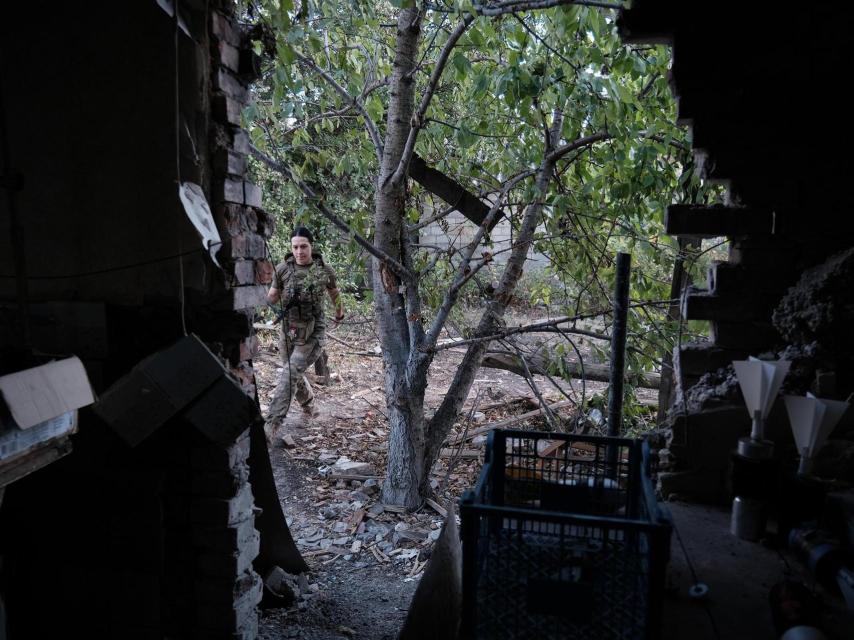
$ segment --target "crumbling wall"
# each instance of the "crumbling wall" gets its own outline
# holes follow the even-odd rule
[[[24,188],[15,195],[25,230],[32,343],[22,345],[14,277],[0,277],[0,348],[39,353],[75,353],[81,357],[97,392],[101,393],[142,359],[178,340],[186,331],[197,335],[219,356],[250,397],[256,397],[252,359],[258,346],[252,330],[254,306],[261,302],[272,272],[264,241],[272,232],[272,219],[262,210],[260,189],[245,180],[248,139],[238,119],[254,68],[235,22],[232,2],[181,2],[181,18],[191,34],[175,33],[174,20],[156,3],[60,5],[46,12],[22,2],[11,7],[0,27],[2,78],[14,167],[25,176]],[[261,582],[252,565],[263,545],[256,527],[255,495],[248,464],[253,445],[248,430],[230,444],[214,443],[180,419],[171,419],[135,448],[123,442],[88,409],[82,415],[71,456],[8,486],[0,515],[0,555],[14,560],[3,565],[12,638],[80,634],[89,637],[255,637]],[[176,151],[182,179],[202,186],[223,242],[214,265],[183,211],[177,193]],[[7,236],[0,233],[0,276],[12,276],[16,268]],[[176,55],[181,110],[175,112]],[[0,206],[2,228],[8,228],[8,211]]]
[[[804,272],[796,284],[788,290],[774,311],[773,322],[788,347],[780,354],[793,361],[794,367],[786,379],[794,394],[814,389],[815,378],[818,371],[833,372],[835,380],[833,386],[828,392],[845,397],[854,390],[854,330],[854,247],[833,255],[825,262]]]
[[[713,343],[700,348],[712,358],[706,362],[707,371],[698,368],[697,378],[689,385],[681,386],[667,423],[667,450],[664,455],[669,471],[662,476],[662,487],[666,493],[678,493],[715,501],[726,499],[729,457],[737,438],[749,432],[750,423],[731,361],[751,355],[764,359],[784,359],[792,362],[780,393],[802,395],[809,391],[820,397],[846,399],[854,390],[854,337],[850,330],[854,316],[854,247],[833,254],[820,263],[802,271],[781,296],[769,317],[779,337],[770,348],[747,350],[738,355],[723,351]],[[854,480],[854,419],[846,415],[818,457],[815,468],[817,474],[842,480]],[[778,401],[769,417],[766,426],[768,437],[774,441],[779,456],[794,458],[795,453],[787,415]],[[805,252],[790,255],[794,262],[803,258]],[[808,255],[815,257],[816,244]],[[722,356],[713,363],[714,356]]]

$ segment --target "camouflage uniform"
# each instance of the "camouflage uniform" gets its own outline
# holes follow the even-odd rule
[[[281,325],[279,347],[283,362],[283,369],[269,409],[268,422],[280,422],[286,417],[293,395],[304,410],[308,410],[314,397],[310,386],[304,374],[320,355],[325,344],[325,322],[323,304],[327,289],[337,288],[335,273],[325,264],[320,254],[313,254],[311,264],[303,266],[296,264],[293,255],[289,255],[275,270],[274,287],[280,292],[282,308],[288,307]]]

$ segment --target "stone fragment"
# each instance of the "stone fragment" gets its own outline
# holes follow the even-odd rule
[[[333,474],[338,475],[348,474],[363,475],[371,475],[374,473],[374,469],[372,465],[368,463],[355,461],[351,460],[345,456],[341,456],[334,464],[332,467]]]

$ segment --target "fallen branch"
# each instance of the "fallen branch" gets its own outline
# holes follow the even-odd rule
[[[450,446],[455,446],[465,441],[488,432],[493,429],[503,429],[540,415],[544,412],[544,408],[540,408],[523,414],[487,424],[469,432],[463,436],[455,439],[447,444]],[[548,409],[552,411],[570,406],[575,406],[575,402],[568,400],[564,400],[547,406]]]
[[[499,369],[506,370],[521,376],[526,377],[525,367],[517,355],[506,352],[487,352],[482,361],[482,366]],[[586,363],[583,368],[584,379],[592,381],[610,382],[610,364],[594,364]],[[660,385],[660,373],[649,372],[641,374],[637,378],[638,386],[651,389],[658,389]],[[542,356],[540,354],[526,358],[530,372],[536,374],[545,374],[548,370],[548,364]],[[580,379],[582,375],[582,368],[577,362],[565,360],[563,364],[566,376]]]
[[[431,498],[427,498],[425,501],[427,505],[431,507],[435,511],[444,518],[447,517],[447,510],[443,507],[437,502]]]

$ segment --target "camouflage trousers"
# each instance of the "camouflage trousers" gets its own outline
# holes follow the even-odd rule
[[[325,327],[315,325],[310,336],[302,337],[298,328],[296,335],[281,333],[279,343],[280,353],[283,359],[283,367],[269,407],[267,419],[268,423],[281,423],[287,416],[293,397],[305,410],[311,405],[314,395],[310,384],[304,375],[306,371],[321,355],[325,342]]]

